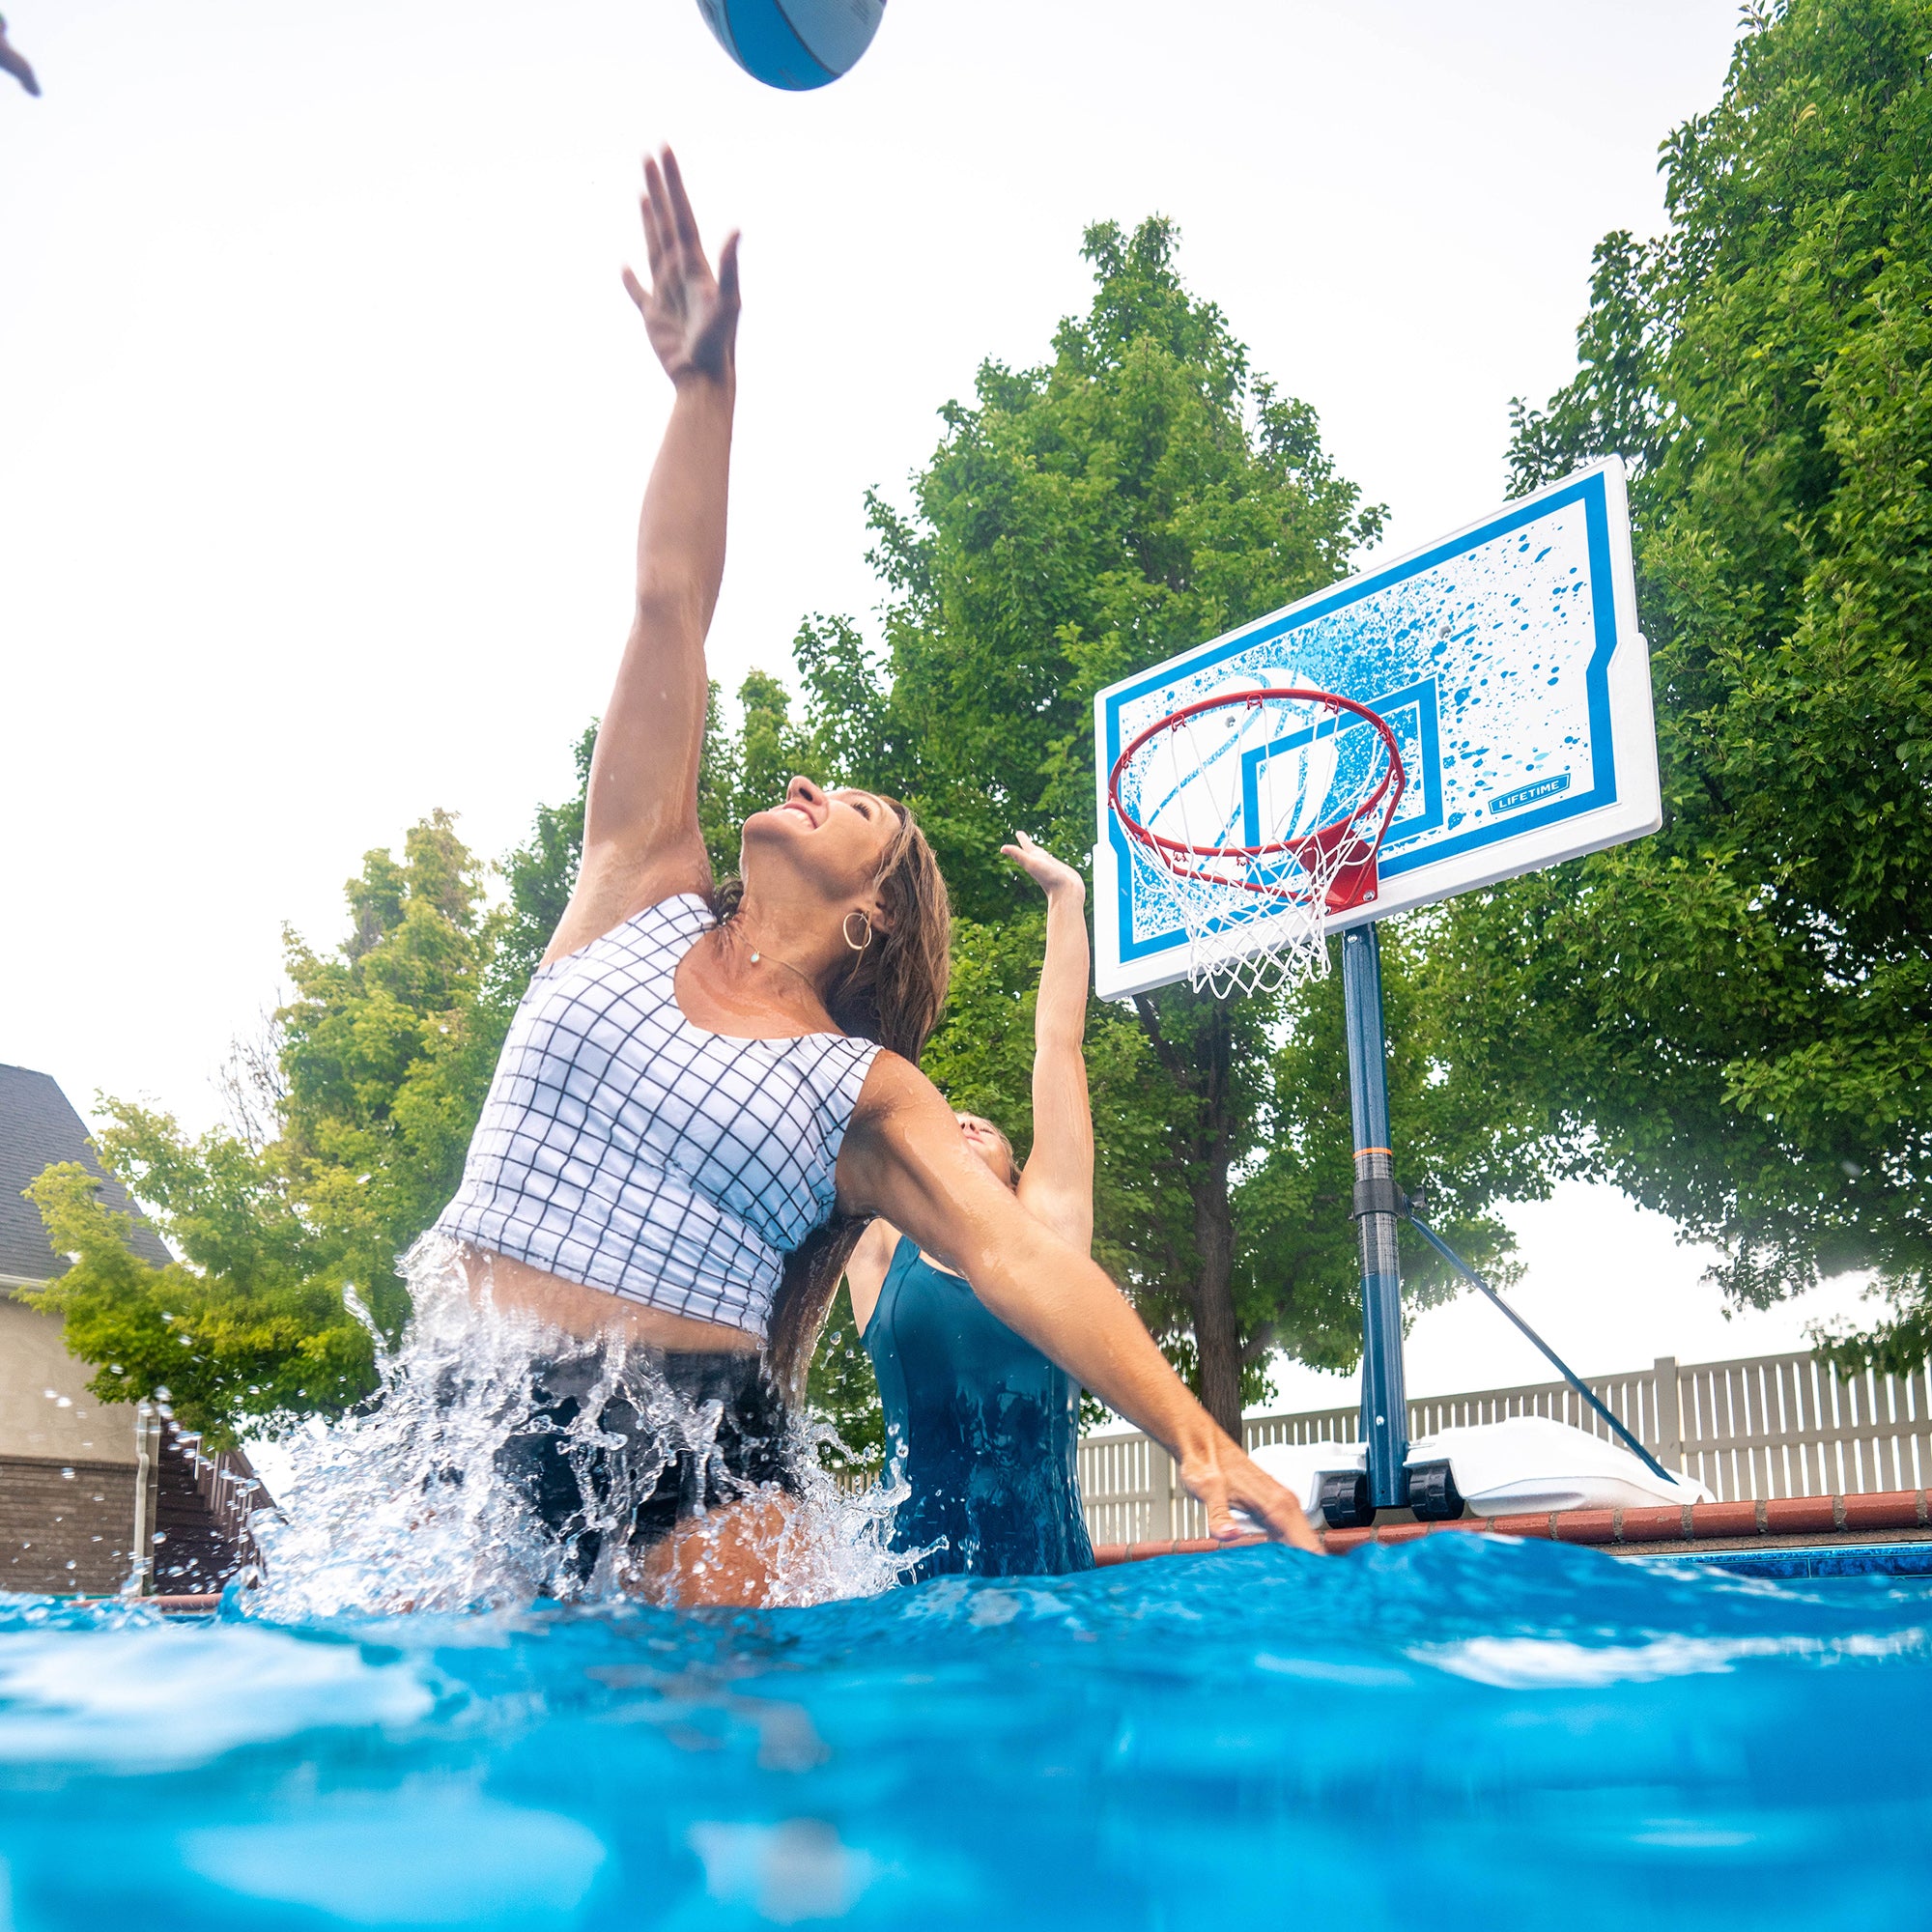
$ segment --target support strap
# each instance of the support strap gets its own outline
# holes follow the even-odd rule
[[[1676,1480],[1516,1311],[1506,1304],[1489,1283],[1466,1264],[1412,1211],[1406,1212],[1410,1224],[1463,1278],[1479,1290],[1549,1360],[1565,1380],[1608,1426],[1618,1438],[1653,1472],[1667,1482]],[[1358,1196],[1364,1183],[1357,1183]]]

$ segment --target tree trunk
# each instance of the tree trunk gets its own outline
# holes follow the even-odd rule
[[[1176,998],[1191,1024],[1171,1037],[1150,998],[1137,995],[1135,1007],[1161,1065],[1179,1090],[1200,1103],[1185,1150],[1193,1207],[1194,1274],[1182,1287],[1192,1318],[1201,1402],[1215,1421],[1240,1442],[1242,1352],[1233,1293],[1234,1220],[1229,1183],[1230,1151],[1233,1140],[1233,1031],[1227,1002],[1177,989]]]
[[[1227,1164],[1224,1159],[1213,1161],[1193,1195],[1198,1271],[1190,1293],[1199,1363],[1200,1398],[1207,1410],[1237,1442],[1241,1442],[1241,1352],[1232,1288],[1234,1234]]]

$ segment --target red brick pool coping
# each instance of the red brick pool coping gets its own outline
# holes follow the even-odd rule
[[[1443,1522],[1400,1521],[1354,1529],[1317,1528],[1327,1551],[1343,1553],[1368,1543],[1395,1545],[1443,1533],[1487,1534],[1612,1548],[1719,1544],[1747,1547],[1787,1539],[1843,1541],[1881,1531],[1932,1530],[1926,1490],[1625,1509],[1571,1511],[1464,1519]],[[1095,1564],[1107,1566],[1168,1555],[1194,1554],[1253,1546],[1264,1539],[1249,1536],[1225,1542],[1200,1539],[1095,1545]]]
[[[1925,1490],[1658,1507],[1470,1518],[1445,1522],[1395,1522],[1360,1529],[1317,1529],[1328,1552],[1343,1553],[1368,1543],[1394,1545],[1442,1533],[1487,1534],[1615,1548],[1706,1544],[1741,1547],[1785,1540],[1841,1542],[1883,1531],[1932,1531],[1932,1512]],[[1224,1543],[1205,1539],[1095,1545],[1095,1564],[1103,1567],[1171,1555],[1195,1554],[1250,1547],[1265,1540],[1251,1535]],[[164,1614],[211,1614],[219,1606],[218,1594],[157,1595],[145,1601]]]

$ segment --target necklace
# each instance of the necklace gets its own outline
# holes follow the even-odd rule
[[[816,986],[807,975],[789,962],[754,950],[750,954],[750,963],[756,964],[769,957],[770,963],[778,964],[800,980],[811,992],[815,1000],[818,996]]]

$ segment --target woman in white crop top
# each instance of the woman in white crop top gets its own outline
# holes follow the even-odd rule
[[[852,1241],[878,1215],[965,1276],[989,1310],[1171,1450],[1217,1537],[1238,1534],[1236,1507],[1303,1548],[1318,1547],[1298,1506],[1201,1410],[1103,1271],[1022,1208],[966,1145],[952,1112],[916,1064],[944,999],[950,933],[945,889],[925,840],[895,800],[792,779],[782,802],[744,822],[738,886],[716,887],[697,822],[696,782],[708,689],[704,643],[724,568],[739,291],[735,234],[711,270],[672,155],[646,162],[642,213],[650,283],[623,276],[676,395],[640,515],[634,621],[592,759],[581,873],[568,907],[509,1034],[458,1193],[438,1225],[459,1244],[473,1286],[569,1337],[556,1359],[537,1365],[535,1409],[503,1465],[570,1553],[564,1576],[715,1602],[762,1602],[766,1555],[785,1510],[782,1432]],[[605,1372],[611,1351],[647,1355],[703,1432],[669,1442],[651,1402]]]

